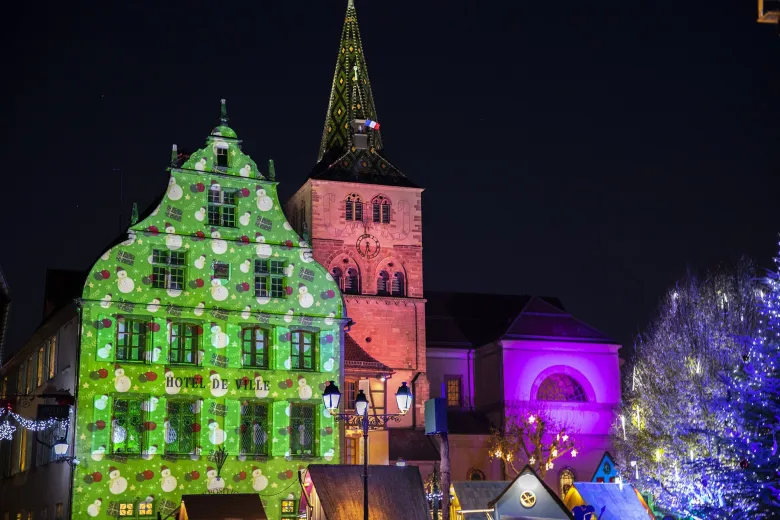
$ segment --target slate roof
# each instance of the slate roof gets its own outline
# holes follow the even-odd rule
[[[182,495],[183,508],[186,512],[186,520],[207,520],[234,519],[239,518],[243,520],[266,520],[267,517],[258,494],[210,494]]]
[[[430,520],[421,477],[418,468],[414,466],[373,465],[369,467],[369,519],[374,520]],[[362,465],[323,465],[313,464],[308,466],[308,471],[327,520],[363,520],[363,498]]]
[[[488,507],[493,508],[503,495],[510,489],[520,477],[526,474],[530,474],[534,476],[543,488],[547,491],[550,496],[572,520],[574,519],[569,510],[556,492],[549,487],[536,473],[527,463],[526,465],[510,483],[506,486],[502,492],[489,502]],[[501,516],[503,520],[511,519],[513,517]],[[538,520],[542,517],[531,517]]]
[[[474,348],[503,339],[527,339],[572,340],[588,342],[615,343],[612,339],[568,313],[558,298],[523,295],[468,293],[426,292],[426,339],[428,347],[455,347]]]
[[[368,371],[375,373],[390,374],[394,372],[391,368],[377,360],[367,353],[349,334],[345,334],[345,369],[352,371]]]
[[[440,455],[437,447],[431,437],[425,434],[423,430],[396,428],[388,428],[389,444],[389,459],[392,463],[400,458],[406,461],[440,461]]]
[[[453,488],[462,511],[472,510],[489,509],[488,504],[507,488],[509,481],[458,481],[451,484]],[[484,513],[468,513],[464,515],[464,520],[482,520],[486,517]]]
[[[655,518],[636,490],[632,485],[626,484],[594,483],[590,482],[575,482],[567,494],[566,502],[570,503],[569,496],[576,492],[587,505],[593,506],[598,514],[603,506],[607,506],[604,512],[598,520],[651,520]]]

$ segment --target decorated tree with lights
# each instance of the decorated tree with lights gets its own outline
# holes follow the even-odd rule
[[[742,483],[739,489],[741,501],[747,506],[734,513],[733,517],[754,519],[775,518],[780,514],[780,456],[777,437],[780,433],[780,258],[775,258],[776,269],[765,278],[763,285],[758,291],[760,310],[759,321],[748,351],[729,377],[729,396],[724,405],[732,419],[727,430],[739,469],[734,472],[742,473],[738,478]]]
[[[494,429],[489,440],[489,452],[491,460],[500,459],[514,476],[518,475],[527,462],[543,479],[548,471],[554,467],[554,461],[570,451],[573,458],[578,455],[571,427],[563,420],[557,417],[554,411],[539,405],[513,406],[507,413],[503,429]]]
[[[659,506],[672,512],[703,518],[728,517],[746,506],[743,490],[747,482],[729,436],[741,411],[735,406],[730,406],[728,375],[746,354],[758,320],[756,293],[757,283],[752,264],[742,260],[734,269],[718,269],[702,278],[689,274],[667,293],[661,303],[658,317],[637,343],[634,365],[628,373],[623,411],[616,426],[616,453],[623,467],[625,477],[633,477],[640,488],[652,492]]]

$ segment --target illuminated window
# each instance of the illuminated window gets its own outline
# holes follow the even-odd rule
[[[34,384],[35,380],[34,378],[36,358],[34,356],[30,356],[27,361],[27,365],[26,384],[25,393],[28,394],[35,388]]]
[[[55,520],[62,520],[64,517],[64,508],[63,503],[56,503],[55,508]]]
[[[379,273],[377,280],[377,295],[389,295],[390,291],[389,274],[384,270]]]
[[[291,331],[291,368],[294,370],[314,370],[315,346],[314,333],[307,331]]]
[[[114,400],[110,444],[111,453],[128,454],[139,454],[142,450],[144,430],[143,422],[144,422],[142,407],[143,398],[118,398]]]
[[[153,515],[153,503],[149,502],[143,502],[138,504],[138,517],[147,517]]]
[[[241,404],[240,445],[240,453],[251,455],[267,455],[269,446],[268,439],[268,434],[270,427],[268,408],[265,403],[248,401]]]
[[[404,296],[405,285],[404,280],[404,276],[402,272],[396,271],[393,275],[391,286],[391,294],[394,296]]]
[[[587,398],[581,385],[570,376],[563,374],[553,374],[545,379],[540,386],[537,393],[537,399],[542,401],[586,402]]]
[[[144,361],[144,356],[149,338],[148,324],[140,319],[131,317],[117,318],[117,328],[116,359],[123,361]]]
[[[291,432],[290,437],[290,447],[292,455],[305,456],[310,456],[315,454],[316,420],[317,415],[316,410],[316,405],[297,403],[291,403],[290,408],[291,412],[290,417]]]
[[[462,380],[460,376],[448,376],[445,380],[446,389],[447,407],[460,408],[462,405],[462,391],[461,393]]]
[[[183,290],[185,277],[186,253],[173,251],[160,250],[154,249],[152,256],[152,287],[162,289]]]
[[[46,345],[47,351],[46,357],[48,361],[47,363],[48,373],[48,378],[51,379],[55,377],[56,373],[57,345],[57,336],[52,336],[49,340]]]
[[[561,498],[564,498],[569,490],[572,486],[575,480],[574,473],[569,469],[565,469],[560,472],[559,477],[559,486],[560,494]]]
[[[194,453],[198,438],[197,430],[194,426],[198,421],[198,415],[196,411],[199,409],[199,403],[194,400],[187,400],[169,399],[167,403],[167,414],[168,422],[165,433],[165,452],[169,454],[189,454]]]
[[[359,195],[353,193],[346,198],[345,205],[345,220],[359,222],[363,220],[363,202]]]
[[[37,366],[36,383],[36,387],[42,386],[44,379],[44,371],[45,373],[44,366],[45,362],[44,353],[44,348],[40,347],[37,354]]]
[[[474,481],[482,481],[486,480],[485,473],[481,470],[477,468],[470,468],[467,473],[467,480]]]
[[[296,500],[283,499],[281,502],[281,511],[282,517],[297,517],[296,504]]]
[[[24,472],[27,468],[27,459],[28,451],[27,447],[28,441],[27,435],[28,431],[26,428],[18,428],[22,430],[21,431],[19,443],[19,472]]]
[[[346,275],[343,280],[343,287],[342,291],[346,294],[359,294],[359,275],[357,269],[353,267],[349,267],[346,272]]]
[[[33,520],[34,516],[34,510],[32,510],[27,512],[27,520]]]
[[[209,225],[225,227],[236,227],[236,190],[223,190],[217,186],[215,190],[213,186],[209,191],[208,214]]]
[[[119,516],[125,517],[126,516],[134,516],[134,503],[119,503]]]
[[[8,376],[4,376],[2,382],[2,386],[0,389],[0,399],[5,399],[7,395],[8,391]]]
[[[217,166],[221,168],[227,168],[229,163],[228,148],[224,147],[218,145],[217,152]]]
[[[269,363],[268,354],[268,330],[260,327],[251,327],[242,329],[242,362],[244,367],[250,367],[267,368]]]
[[[270,260],[255,260],[255,297],[285,298],[286,294],[285,287],[285,263],[281,261]]]
[[[357,395],[358,387],[358,382],[353,380],[353,381],[346,380],[345,383],[345,410],[355,410],[355,400]]]
[[[369,382],[369,388],[368,395],[373,414],[385,414],[386,405],[385,394],[386,383],[380,379],[372,378],[368,380]]]
[[[199,360],[198,351],[200,343],[201,330],[200,326],[194,323],[180,322],[175,322],[170,324],[170,350],[169,355],[171,363],[182,364],[199,364]]]
[[[359,449],[360,437],[345,437],[345,463],[355,465],[359,464]]]
[[[27,363],[25,360],[20,366],[17,376],[17,393],[22,394],[26,394],[27,392],[26,380],[27,372]]]
[[[390,222],[390,201],[384,195],[379,195],[372,200],[372,219],[374,223],[383,223],[385,224]]]

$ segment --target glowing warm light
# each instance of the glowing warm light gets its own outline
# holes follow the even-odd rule
[[[571,456],[576,458],[578,454],[578,450],[577,449],[573,449],[571,453],[573,455]]]
[[[528,419],[529,424],[534,424],[536,420],[536,417],[534,415],[530,415]]]

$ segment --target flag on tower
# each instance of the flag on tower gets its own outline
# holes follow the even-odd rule
[[[380,124],[378,122],[367,119],[366,122],[366,126],[367,126],[372,129],[377,130],[379,130],[380,126]]]

